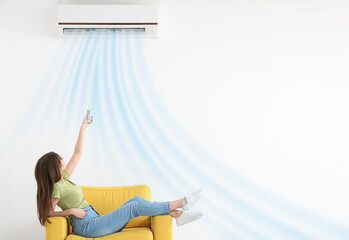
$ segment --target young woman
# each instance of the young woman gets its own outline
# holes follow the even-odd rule
[[[77,142],[72,156],[67,165],[61,156],[54,152],[47,153],[38,160],[35,167],[35,176],[37,184],[37,207],[38,217],[41,225],[45,226],[45,222],[51,223],[47,218],[57,216],[69,216],[69,218],[75,234],[86,237],[98,237],[121,231],[132,218],[139,216],[153,216],[162,214],[164,215],[168,214],[176,219],[176,224],[180,226],[198,219],[202,216],[202,213],[189,211],[190,207],[201,197],[201,189],[189,194],[182,198],[174,201],[154,202],[149,201],[139,196],[134,196],[118,208],[102,216],[84,199],[83,192],[81,188],[76,184],[72,182],[69,178],[75,169],[82,155],[86,128],[93,122],[93,117],[91,117],[91,122],[87,123],[87,115],[85,115],[80,130]],[[54,211],[57,204],[63,211]]]

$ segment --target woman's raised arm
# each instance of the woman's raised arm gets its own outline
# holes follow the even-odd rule
[[[70,176],[76,167],[82,155],[84,143],[85,133],[87,126],[93,122],[93,115],[91,118],[91,122],[88,123],[87,120],[87,114],[86,114],[83,120],[83,122],[80,129],[78,138],[77,142],[75,146],[74,152],[66,167],[67,172],[68,170],[69,176]]]

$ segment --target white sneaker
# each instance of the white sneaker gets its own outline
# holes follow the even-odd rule
[[[187,202],[185,206],[181,209],[185,210],[189,210],[192,206],[201,196],[202,188],[199,188],[199,189],[192,193],[187,194],[185,197]]]
[[[180,226],[196,220],[200,218],[203,214],[200,212],[183,211],[183,213],[178,217],[176,219],[175,217],[177,226]]]

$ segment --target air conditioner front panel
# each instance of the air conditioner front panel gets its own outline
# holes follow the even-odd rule
[[[83,4],[79,5],[69,4],[63,5],[58,5],[58,23],[61,24],[81,24],[106,23],[120,24],[127,23],[134,23],[138,24],[142,23],[157,24],[157,11],[156,6],[150,5],[89,5]]]

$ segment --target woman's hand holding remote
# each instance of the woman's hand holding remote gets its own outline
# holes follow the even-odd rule
[[[88,115],[89,114],[86,114],[83,120],[82,127],[87,128],[85,127],[89,127],[87,126],[93,122],[93,116],[91,116],[91,121],[89,122],[87,121]]]

